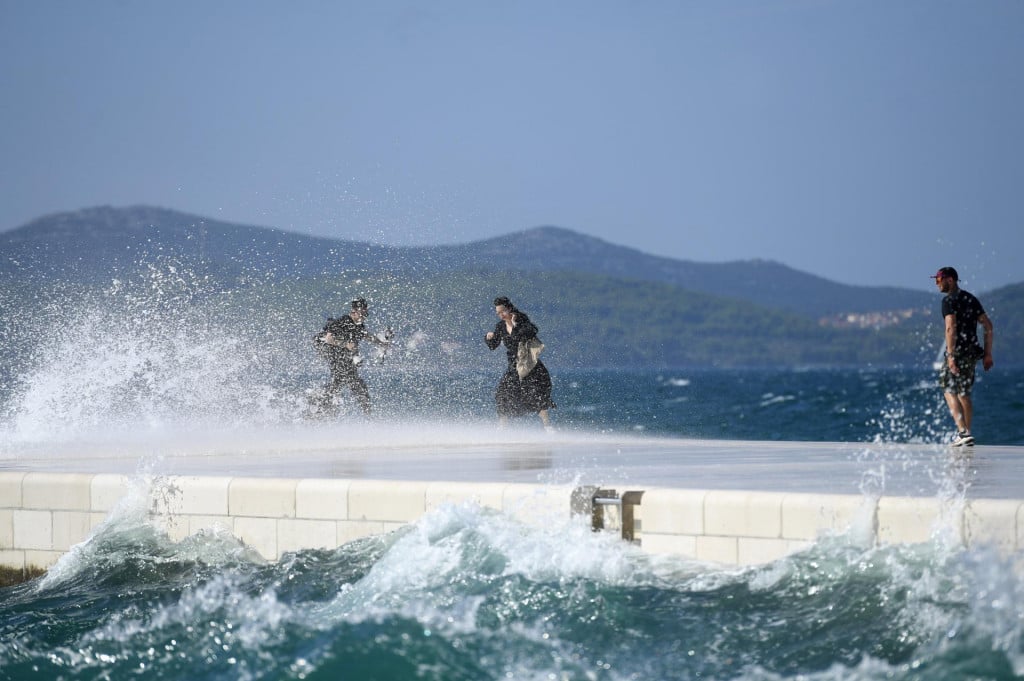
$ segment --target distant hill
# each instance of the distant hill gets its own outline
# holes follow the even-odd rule
[[[505,293],[520,303],[541,327],[548,360],[556,366],[637,367],[731,367],[919,365],[930,361],[933,351],[922,352],[923,317],[914,318],[908,325],[878,329],[835,329],[788,311],[770,309],[745,301],[682,290],[675,285],[560,270],[533,273],[461,270],[408,281],[372,293],[381,304],[380,318],[398,319],[402,336],[418,324],[471,351],[479,348],[483,334],[494,326],[495,318],[489,301],[493,291]],[[319,298],[326,304],[329,294]]]
[[[157,208],[141,206],[125,208],[98,207],[43,217],[0,235],[0,272],[99,283],[136,268],[141,261],[172,258],[226,282],[256,275],[262,277],[301,278],[350,271],[423,274],[483,267],[536,271],[570,271],[670,284],[685,290],[748,301],[768,308],[791,311],[814,319],[839,314],[927,308],[936,302],[929,293],[891,287],[850,286],[823,279],[771,261],[757,260],[722,263],[699,263],[656,256],[557,227],[541,227],[467,244],[421,247],[389,247],[360,242],[313,237],[265,227],[239,225]]]
[[[481,360],[480,337],[494,322],[490,301],[495,294],[509,294],[540,323],[552,365],[597,367],[928,366],[941,342],[938,295],[894,288],[846,286],[766,261],[707,264],[661,258],[560,228],[543,227],[467,244],[405,248],[312,237],[271,228],[232,224],[156,208],[92,208],[45,217],[0,235],[0,360],[31,358],[35,337],[61,325],[68,306],[83,301],[103,305],[115,280],[151,282],[166,289],[156,298],[174,306],[184,300],[209,312],[211,327],[230,322],[302,356],[309,354],[308,337],[326,315],[343,312],[344,301],[361,294],[373,300],[378,315],[373,321],[393,325],[403,339],[423,335],[425,348],[445,349],[436,361],[470,366]],[[1024,283],[979,293],[996,326],[996,366],[1024,365]],[[856,319],[866,323],[830,324],[823,319]]]
[[[1004,361],[1016,363],[1024,363],[1024,282],[999,288],[980,296],[984,306],[995,327],[995,347],[994,354],[997,362]]]
[[[312,275],[345,266],[360,267],[379,262],[385,252],[373,246],[300,235],[268,228],[232,224],[157,208],[140,206],[120,209],[107,207],[92,208],[42,217],[16,229],[0,234],[0,273],[16,273],[23,276],[45,278],[56,277],[82,283],[103,283],[136,270],[141,263],[173,259],[198,271],[213,274],[225,282],[257,272],[272,276]]]
[[[656,256],[556,227],[541,227],[530,230],[461,246],[449,247],[463,260],[495,263],[504,261],[518,269],[551,271],[560,270],[601,274],[615,277],[672,284],[682,289],[753,302],[764,307],[793,311],[815,319],[840,313],[927,308],[935,299],[927,293],[892,287],[851,286],[833,282],[768,260],[753,260],[722,263],[701,263]]]

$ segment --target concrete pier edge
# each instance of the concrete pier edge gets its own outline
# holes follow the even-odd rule
[[[576,514],[580,522],[591,523],[591,516],[579,510],[580,487],[569,485],[492,482],[220,476],[213,475],[135,476],[113,473],[2,471],[0,475],[0,567],[25,571],[45,570],[92,533],[120,504],[133,504],[175,541],[209,528],[225,529],[269,561],[278,560],[284,553],[309,548],[332,549],[359,538],[383,534],[413,522],[441,504],[471,502],[506,513],[525,523],[542,523]],[[968,547],[990,545],[1006,556],[1024,551],[1024,499],[885,496],[660,487],[610,481],[600,487],[634,494],[635,506],[629,510],[635,527],[631,537],[644,551],[740,566],[766,563],[798,551],[828,533],[850,533],[851,540],[867,545],[945,541]]]

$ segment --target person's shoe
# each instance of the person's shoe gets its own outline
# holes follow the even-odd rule
[[[974,439],[969,431],[960,431],[954,435],[950,445],[955,447],[966,446],[970,446],[974,445]]]

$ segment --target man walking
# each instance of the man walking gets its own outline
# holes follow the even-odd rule
[[[347,387],[355,397],[363,413],[367,415],[371,414],[371,400],[366,383],[358,374],[357,366],[359,361],[359,342],[365,339],[385,347],[390,346],[390,342],[378,338],[367,331],[363,323],[369,315],[368,305],[365,299],[359,298],[351,302],[349,313],[337,319],[329,319],[323,330],[315,339],[316,346],[329,365],[331,377],[325,387],[320,412],[330,412],[334,410],[336,396],[342,389]]]
[[[945,349],[943,365],[940,371],[940,385],[957,430],[951,442],[952,446],[967,446],[975,444],[971,429],[973,411],[971,393],[975,378],[975,365],[980,358],[987,372],[993,365],[993,325],[978,299],[970,293],[958,287],[958,272],[952,267],[941,267],[934,276],[935,282],[940,291],[945,294],[941,307],[945,331]],[[984,330],[984,347],[979,345],[977,337],[977,326],[980,322]]]

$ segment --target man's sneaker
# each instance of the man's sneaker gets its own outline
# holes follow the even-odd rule
[[[969,431],[960,431],[954,435],[950,445],[957,447],[962,446],[970,446],[974,445],[974,439]]]

